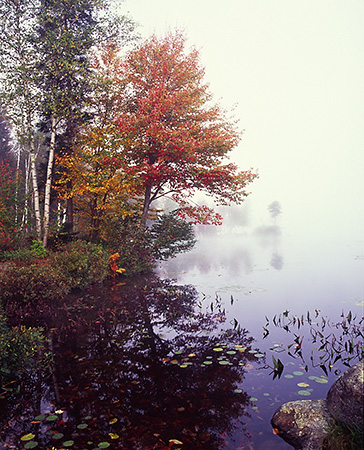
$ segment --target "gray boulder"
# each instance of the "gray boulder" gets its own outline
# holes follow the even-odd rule
[[[363,416],[364,412],[363,408],[364,404],[364,394],[363,390],[364,382],[364,361],[362,361],[350,368],[343,374],[338,379],[331,387],[327,395],[326,403],[328,411],[336,421],[347,425],[351,425],[354,423],[360,427],[363,427]]]
[[[364,381],[364,361],[362,361],[350,368],[336,380],[328,392],[326,400],[301,400],[286,403],[276,410],[271,421],[273,428],[277,429],[278,435],[287,442],[297,449],[306,450],[319,450],[322,446],[327,433],[328,426],[334,421],[350,425],[354,424],[363,427]]]
[[[329,424],[332,419],[327,409],[325,400],[301,400],[284,403],[274,414],[271,421],[273,428],[277,429],[278,435],[291,445],[298,449],[307,450],[317,450],[321,448],[326,435],[326,430]]]

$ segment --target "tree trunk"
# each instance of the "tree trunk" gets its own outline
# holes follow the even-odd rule
[[[143,209],[142,216],[141,224],[145,225],[147,220],[149,209],[151,201],[151,185],[147,185],[145,189],[145,193]]]
[[[91,217],[90,226],[90,234],[89,234],[91,243],[92,242],[97,242],[99,238],[100,232],[100,222],[101,224],[100,216],[100,212],[97,207],[97,199],[93,199],[90,204]]]
[[[36,231],[37,239],[41,241],[42,234],[41,219],[39,199],[39,195],[36,169],[35,158],[34,142],[32,138],[30,145],[30,151],[29,155],[30,163],[30,167],[32,182],[33,190],[34,204],[34,208],[36,223]]]
[[[43,248],[46,248],[47,246],[49,231],[50,206],[50,199],[52,179],[53,165],[55,145],[56,133],[56,118],[52,115],[51,122],[51,138],[49,156],[47,168],[46,183],[45,189],[44,220]]]
[[[66,226],[69,233],[73,233],[74,229],[74,216],[73,199],[74,198],[71,197],[67,198],[66,213]],[[70,193],[72,190],[72,180],[67,181],[67,188]]]
[[[28,228],[24,226],[26,225],[28,221],[29,209],[29,199],[28,201],[29,193],[29,186],[30,180],[29,182],[30,172],[30,154],[27,159],[24,162],[25,181],[24,184],[25,185],[24,190],[24,198],[25,196],[24,205],[22,216],[21,225],[24,234],[28,234]]]

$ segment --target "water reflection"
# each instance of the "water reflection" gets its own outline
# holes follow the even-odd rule
[[[72,298],[62,313],[58,313],[57,324],[48,322],[47,326],[51,328],[56,370],[45,384],[28,387],[26,400],[21,402],[15,395],[4,406],[0,437],[5,443],[18,445],[20,437],[27,433],[33,433],[39,449],[71,447],[81,449],[114,443],[117,448],[138,449],[158,449],[177,448],[183,444],[184,449],[222,449],[238,428],[240,437],[247,433],[245,420],[249,415],[247,409],[251,402],[249,394],[242,389],[242,382],[248,369],[263,362],[265,358],[258,358],[252,352],[253,339],[245,329],[233,330],[225,323],[225,312],[217,298],[209,313],[197,308],[198,294],[193,286],[177,286],[170,281],[153,278],[147,278],[126,286],[115,284],[94,289],[78,298]],[[9,415],[12,419],[10,429]]]
[[[272,255],[271,259],[270,264],[273,268],[279,271],[280,270],[283,268],[283,257],[277,253],[274,252]]]
[[[201,275],[207,274],[213,271],[220,271],[225,275],[232,277],[237,277],[243,274],[252,274],[258,264],[263,264],[260,260],[263,256],[265,264],[271,261],[271,266],[275,269],[280,271],[283,267],[283,257],[280,252],[281,228],[275,225],[257,227],[251,233],[241,234],[228,233],[223,235],[217,234],[210,232],[206,234],[202,231],[197,236],[199,239],[195,249],[187,254],[181,255],[175,260],[171,260],[162,266],[168,277],[174,273],[195,272]]]

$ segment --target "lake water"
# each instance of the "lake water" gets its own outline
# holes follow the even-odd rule
[[[275,410],[283,403],[291,400],[324,398],[331,384],[346,367],[357,362],[361,347],[355,347],[362,338],[364,249],[363,242],[352,236],[341,240],[328,233],[327,239],[315,239],[292,233],[291,229],[270,218],[253,225],[239,212],[233,212],[221,228],[197,227],[198,244],[192,251],[159,265],[154,276],[130,280],[121,278],[69,297],[64,308],[46,312],[43,319],[49,327],[55,361],[54,375],[43,381],[34,373],[24,377],[21,388],[24,393],[20,400],[15,387],[9,386],[1,404],[0,448],[77,449],[113,448],[118,449],[245,449],[264,450],[293,448],[273,433],[270,420]],[[20,441],[28,433],[29,440]]]
[[[174,278],[180,283],[194,284],[199,292],[203,293],[204,303],[207,308],[216,295],[220,297],[232,324],[237,322],[254,336],[257,346],[266,356],[266,363],[272,367],[272,349],[278,349],[278,355],[284,366],[283,376],[274,378],[259,368],[251,368],[243,384],[251,396],[257,399],[249,426],[252,431],[252,440],[241,447],[259,449],[292,448],[271,434],[270,419],[278,405],[287,401],[305,398],[317,399],[324,398],[331,384],[346,367],[339,360],[330,367],[327,374],[319,367],[321,362],[325,361],[324,350],[317,351],[324,342],[313,341],[311,330],[320,329],[328,340],[332,339],[333,330],[339,332],[334,324],[339,323],[351,313],[356,316],[359,329],[363,332],[363,322],[359,323],[364,314],[364,243],[354,235],[345,238],[339,237],[330,230],[319,237],[313,233],[294,234],[291,228],[280,227],[275,220],[267,220],[254,227],[245,220],[243,213],[240,227],[233,221],[219,229],[200,227],[199,242],[193,251],[161,265],[159,273],[161,277]],[[293,344],[294,350],[297,342],[302,344],[305,362],[291,350],[292,357],[287,352],[287,346]],[[301,319],[306,325],[288,327],[289,332],[283,328],[294,316]],[[273,318],[282,320],[281,326],[274,326]],[[232,443],[230,448],[241,448]],[[330,325],[326,326],[326,319],[330,320]],[[314,360],[310,360],[312,349]],[[289,311],[287,319],[283,315]],[[324,378],[318,381],[315,377]]]

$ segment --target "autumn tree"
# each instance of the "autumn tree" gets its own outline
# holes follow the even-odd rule
[[[38,68],[44,96],[43,114],[48,123],[50,135],[49,157],[47,171],[44,221],[45,225],[44,240],[46,242],[48,231],[50,196],[50,191],[52,184],[52,173],[53,155],[57,148],[71,155],[78,130],[89,118],[88,110],[88,97],[92,88],[90,62],[91,48],[98,44],[102,40],[119,33],[123,27],[123,18],[101,17],[106,15],[109,7],[109,1],[91,0],[40,0],[40,6],[37,18],[38,22],[36,42],[39,44],[40,56]],[[67,202],[67,224],[71,231],[73,227],[73,204],[71,195]],[[68,189],[73,189],[70,183]]]
[[[49,232],[50,196],[52,181],[54,155],[57,135],[60,131],[60,127],[66,127],[76,123],[81,113],[88,79],[88,59],[87,55],[94,42],[93,36],[97,22],[94,16],[97,11],[99,2],[95,0],[41,0],[37,19],[38,23],[36,37],[36,41],[39,47],[39,61],[38,65],[39,77],[44,97],[43,110],[45,117],[49,118],[50,130],[49,156],[48,161],[45,188],[43,245],[46,246]]]
[[[216,204],[224,205],[242,202],[247,195],[245,187],[257,176],[250,171],[239,171],[236,165],[228,160],[228,155],[239,142],[240,135],[235,121],[229,119],[221,107],[212,103],[212,97],[204,80],[204,71],[200,64],[198,51],[194,49],[186,52],[185,37],[179,32],[169,34],[164,38],[160,39],[154,36],[128,53],[119,69],[127,82],[124,92],[124,108],[118,119],[119,132],[124,141],[122,154],[120,156],[124,169],[134,176],[139,189],[139,194],[143,197],[142,220],[145,224],[152,202],[167,195],[171,196],[178,205],[180,215],[201,223],[218,223],[221,219],[212,209],[202,205],[195,205],[191,201],[195,193],[202,191],[213,198]]]
[[[56,158],[60,173],[57,182],[57,189],[61,198],[68,199],[73,198],[78,215],[78,229],[89,237],[93,241],[97,241],[101,236],[102,225],[105,220],[110,220],[110,215],[119,216],[133,211],[133,205],[130,201],[134,194],[135,184],[130,175],[121,167],[120,156],[123,141],[119,134],[116,119],[123,107],[123,94],[125,86],[116,69],[121,63],[119,47],[112,41],[96,49],[91,56],[90,65],[92,76],[89,80],[92,88],[86,97],[88,106],[89,120],[80,127],[75,137],[74,146],[71,153],[63,152]]]

